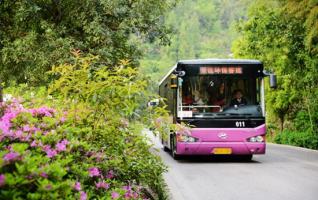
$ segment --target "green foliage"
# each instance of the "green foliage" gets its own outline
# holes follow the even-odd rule
[[[117,171],[119,176],[124,180],[129,179],[147,185],[159,195],[159,199],[164,199],[164,193],[162,173],[166,170],[158,156],[153,155],[149,151],[150,145],[147,144],[147,140],[142,132],[145,128],[143,124],[151,126],[153,122],[152,121],[160,115],[164,116],[168,113],[160,108],[147,108],[146,106],[148,101],[155,96],[147,91],[149,81],[139,74],[137,70],[126,66],[128,62],[122,61],[122,66],[110,68],[105,66],[99,66],[98,58],[93,56],[81,57],[80,54],[74,53],[75,57],[72,63],[53,67],[50,73],[59,78],[50,86],[49,90],[54,96],[58,95],[66,101],[71,114],[77,127],[82,127],[85,131],[81,136],[85,141],[89,141],[98,149],[103,149],[112,158],[108,164],[112,168]]]
[[[162,174],[166,169],[159,156],[153,154],[151,148],[152,147],[144,133],[145,125],[155,128],[163,134],[169,130],[169,124],[164,122],[165,128],[155,125],[154,118],[167,116],[167,112],[161,107],[146,107],[148,101],[156,96],[146,91],[149,81],[145,78],[135,69],[127,66],[129,62],[121,61],[122,66],[110,68],[102,65],[99,58],[95,56],[82,57],[78,52],[73,52],[74,58],[68,63],[53,67],[50,76],[57,77],[48,90],[51,95],[47,95],[47,88],[30,88],[26,85],[16,86],[6,89],[4,93],[22,94],[24,98],[20,98],[26,108],[32,108],[46,104],[44,111],[49,110],[48,106],[60,110],[52,115],[39,115],[34,111],[26,112],[16,115],[7,115],[12,116],[10,128],[15,132],[24,127],[41,128],[33,133],[30,141],[5,140],[0,142],[0,158],[8,153],[7,147],[11,144],[13,150],[22,154],[22,159],[12,163],[14,167],[9,169],[2,167],[0,173],[5,175],[5,185],[1,189],[1,196],[9,199],[16,195],[16,197],[38,199],[79,198],[80,192],[73,189],[75,182],[80,182],[82,186],[82,191],[87,193],[89,198],[109,199],[112,192],[117,191],[122,197],[128,193],[121,187],[131,185],[133,191],[138,193],[138,198],[147,197],[145,190],[151,190],[155,195],[156,199],[166,199]],[[64,138],[68,140],[67,150],[57,154],[51,158],[47,154],[51,153],[43,147],[49,144],[53,150]],[[89,169],[93,167],[97,167],[102,172],[104,177],[89,177]],[[94,185],[99,181],[104,181],[111,186],[105,191],[99,189]],[[30,183],[26,177],[33,173],[38,174]],[[105,178],[111,170],[115,178]],[[6,127],[0,126],[0,140],[4,134],[1,129]],[[43,172],[48,173],[48,178],[39,176]],[[32,141],[37,141],[38,147],[33,147]],[[19,174],[18,179],[12,178],[15,173]],[[6,113],[4,104],[0,112]],[[6,163],[0,159],[0,165]],[[17,188],[13,191],[11,187]]]
[[[85,192],[91,198],[111,199],[111,192],[118,191],[121,196],[134,194],[134,199],[141,199],[146,196],[136,187],[143,187],[142,184],[147,184],[152,181],[147,182],[142,180],[147,180],[154,173],[159,173],[163,170],[162,165],[155,156],[149,153],[147,148],[149,148],[143,140],[143,138],[138,138],[133,134],[129,134],[129,128],[125,131],[117,131],[118,134],[124,134],[129,141],[126,141],[127,146],[120,141],[122,147],[119,149],[127,149],[127,153],[118,151],[118,141],[124,139],[119,136],[114,136],[114,132],[107,134],[115,140],[110,144],[102,144],[91,138],[87,128],[74,127],[69,118],[65,121],[59,118],[57,112],[52,109],[44,107],[33,109],[24,109],[21,104],[15,102],[3,104],[0,108],[6,110],[5,115],[1,118],[0,135],[1,133],[0,148],[0,173],[1,177],[0,184],[0,199],[59,199],[63,198],[74,199],[78,199],[80,193]],[[147,160],[134,160],[136,170],[141,174],[139,175],[132,170],[130,160],[136,155],[140,159],[142,154]],[[102,182],[107,183],[109,188],[100,188],[96,184]],[[96,168],[100,173],[92,175],[91,168]],[[45,124],[47,120],[54,121],[54,125]],[[81,186],[78,188],[74,187],[76,182]],[[133,151],[132,142],[137,149]],[[124,189],[128,185],[133,189]],[[154,168],[150,168],[149,161]],[[103,141],[109,141],[102,137]]]
[[[268,91],[266,96],[270,122],[275,123],[280,122],[280,131],[286,128],[293,131],[299,131],[304,134],[309,133],[314,137],[318,137],[318,102],[317,104],[318,84],[317,68],[318,60],[318,37],[317,26],[318,16],[317,12],[318,4],[314,1],[296,1],[292,0],[282,1],[270,0],[272,1],[257,1],[251,6],[249,11],[248,20],[240,22],[237,26],[238,30],[241,32],[241,36],[237,39],[233,45],[233,52],[236,57],[245,58],[255,58],[263,61],[267,69],[275,72],[278,76],[278,89],[274,91]]]
[[[141,61],[142,70],[147,74],[151,74],[151,78],[157,83],[170,69],[177,60],[184,59],[206,58],[217,57],[226,58],[231,56],[230,46],[233,40],[237,35],[236,31],[232,26],[233,22],[245,16],[245,11],[250,0],[186,0],[181,2],[170,12],[166,15],[165,20],[166,25],[172,27],[175,33],[171,35],[171,41],[169,46],[160,46],[158,42],[153,44],[143,42],[143,49],[148,53]]]
[[[281,144],[287,144],[295,146],[304,147],[314,149],[318,149],[318,140],[317,136],[313,133],[311,132],[291,131],[286,130],[278,134],[274,137],[274,142]]]
[[[70,0],[62,1],[58,0],[46,1],[40,0],[28,1],[20,0],[16,1],[6,0],[2,0],[0,4],[0,26],[5,28],[0,28],[0,68],[2,69],[0,73],[0,79],[4,81],[15,81],[19,83],[30,83],[34,85],[45,83],[48,81],[48,77],[44,76],[45,72],[50,70],[53,64],[57,65],[68,61],[72,57],[69,53],[71,49],[78,49],[84,52],[100,56],[101,62],[105,63],[110,66],[117,65],[121,59],[131,60],[135,67],[137,64],[137,59],[141,56],[141,52],[136,43],[129,39],[132,33],[141,38],[151,41],[158,37],[163,43],[167,41],[166,35],[169,31],[164,25],[160,17],[167,10],[174,5],[174,0],[152,1],[138,0],[134,1],[112,0],[101,0],[93,1],[89,0],[75,1]]]

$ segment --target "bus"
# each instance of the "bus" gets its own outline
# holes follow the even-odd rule
[[[251,160],[254,154],[265,154],[266,145],[265,140],[266,129],[265,120],[264,78],[270,75],[270,88],[276,88],[276,76],[264,70],[262,62],[256,60],[234,59],[197,59],[195,60],[181,60],[177,62],[159,84],[159,95],[165,100],[166,108],[170,114],[170,120],[176,124],[187,124],[191,129],[186,133],[183,131],[171,131],[168,137],[162,137],[162,142],[165,150],[171,151],[173,158],[177,159],[185,155],[239,155],[245,159]]]

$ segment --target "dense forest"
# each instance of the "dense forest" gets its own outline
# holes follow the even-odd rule
[[[311,0],[305,0],[301,1],[289,0],[280,1],[276,0],[265,1],[231,0],[185,0],[174,8],[165,18],[165,23],[172,28],[174,32],[171,37],[171,42],[169,46],[160,46],[160,42],[153,44],[146,43],[143,47],[146,55],[141,61],[141,69],[151,76],[156,83],[166,73],[177,60],[184,59],[207,58],[237,58],[260,59],[264,64],[266,69],[276,73],[278,77],[279,88],[273,92],[267,88],[267,103],[269,131],[269,138],[281,143],[285,143],[313,148],[318,148],[318,61],[318,10],[317,1]]]
[[[267,91],[266,99],[267,103],[269,122],[276,131],[275,142],[285,143],[313,148],[318,148],[318,45],[318,2],[313,0],[304,0],[300,1],[292,0],[278,1],[274,0],[268,1],[263,1],[259,0],[254,2],[249,9],[247,20],[241,20],[237,27],[241,36],[237,38],[233,45],[234,56],[238,58],[255,58],[262,61],[267,69],[275,72],[278,76],[278,89],[274,91]]]
[[[173,32],[170,36],[170,45],[164,46],[161,45],[160,41],[153,43],[144,43],[143,48],[145,55],[141,62],[141,67],[147,74],[151,74],[151,76],[154,81],[158,81],[171,67],[177,60],[184,59],[209,58],[229,58],[233,57],[231,50],[231,46],[234,39],[238,37],[238,32],[235,28],[235,22],[242,19],[246,19],[248,7],[252,1],[248,0],[184,0],[165,16],[165,22],[167,26],[171,28]]]
[[[43,85],[51,80],[49,76],[45,76],[45,72],[49,71],[53,65],[69,62],[72,56],[70,52],[73,48],[85,54],[99,55],[100,63],[110,66],[119,65],[122,61],[129,60],[131,66],[137,66],[137,61],[142,55],[139,44],[130,39],[132,34],[147,41],[151,41],[157,38],[163,43],[168,39],[166,34],[170,31],[164,24],[160,17],[169,9],[175,5],[175,1],[146,1],[142,0],[132,1],[123,1],[119,0],[113,1],[102,0],[94,1],[89,0],[77,1],[70,0],[64,1],[56,0],[44,1],[40,0],[26,1],[21,0],[15,1],[0,1],[0,79],[8,84],[8,82],[27,83],[34,85]]]

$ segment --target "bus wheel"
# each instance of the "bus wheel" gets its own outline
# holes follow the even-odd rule
[[[176,160],[180,159],[180,155],[176,154],[176,147],[177,149],[176,144],[176,137],[175,135],[171,135],[171,140],[170,138],[171,144],[171,151],[172,157]]]
[[[163,149],[165,152],[169,152],[170,150],[166,145],[165,147],[165,143],[163,139],[161,139],[161,144],[163,145]]]
[[[169,152],[170,150],[168,147],[164,146],[163,145],[163,149],[165,152]]]
[[[253,154],[249,154],[251,155],[242,155],[241,158],[243,161],[251,161],[253,157]]]

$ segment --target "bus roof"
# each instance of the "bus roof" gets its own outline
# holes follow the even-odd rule
[[[245,64],[250,65],[248,64],[255,65],[262,64],[262,62],[258,60],[246,59],[223,59],[212,58],[208,59],[201,59],[183,60],[179,60],[176,65],[173,66],[169,71],[162,79],[159,83],[160,86],[168,76],[176,69],[177,69],[177,66],[182,65],[187,65],[206,64]]]
[[[178,65],[181,64],[195,65],[196,64],[255,64],[261,64],[263,63],[258,60],[244,59],[195,59],[191,60],[182,60],[178,61]]]

